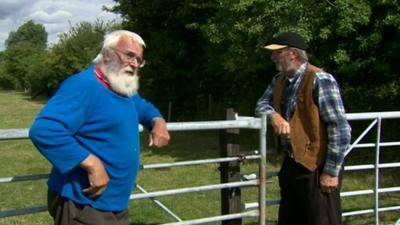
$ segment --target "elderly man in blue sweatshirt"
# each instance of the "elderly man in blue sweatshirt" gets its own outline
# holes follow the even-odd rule
[[[139,123],[150,131],[149,146],[161,147],[167,145],[170,138],[166,124],[158,109],[138,95],[138,69],[144,65],[143,52],[145,44],[142,38],[135,33],[124,30],[117,30],[105,36],[102,50],[87,69],[66,79],[38,115],[31,128],[29,134],[32,141],[39,151],[53,166],[48,182],[48,202],[49,212],[54,219],[56,225],[73,224],[95,225],[128,225],[128,200],[135,182],[140,162]]]

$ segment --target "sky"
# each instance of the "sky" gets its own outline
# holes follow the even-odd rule
[[[104,21],[120,20],[120,17],[116,14],[110,13],[102,10],[102,6],[111,6],[116,4],[113,0],[0,0],[0,52],[5,49],[4,43],[8,36],[10,31],[15,31],[27,21],[32,20],[37,24],[42,24],[45,28],[48,35],[48,44],[56,43],[59,34],[66,32],[73,26],[84,21],[89,22],[93,22],[97,19]]]

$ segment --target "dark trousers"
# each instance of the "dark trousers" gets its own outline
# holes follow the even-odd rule
[[[281,200],[279,210],[279,214],[278,225],[341,225],[340,188],[329,193],[322,193],[320,188],[319,179],[323,168],[321,167],[312,172],[307,169],[300,164],[295,162],[291,157],[286,157],[282,165],[282,167],[278,175],[279,179],[279,183],[281,190]],[[341,174],[339,180],[339,184],[341,181]]]
[[[129,216],[127,210],[120,212],[105,212],[97,210],[87,205],[80,205],[76,204],[71,201],[60,196],[56,193],[48,191],[48,210],[51,216],[53,217],[55,225],[129,225]]]

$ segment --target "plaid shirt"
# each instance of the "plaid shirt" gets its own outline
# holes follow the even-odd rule
[[[327,128],[328,140],[327,153],[324,168],[324,172],[333,176],[338,176],[340,170],[344,160],[344,154],[346,149],[350,142],[351,136],[351,129],[349,124],[346,119],[345,112],[338,84],[331,74],[325,72],[325,71],[316,72],[313,89],[313,95],[315,103],[318,104],[321,118]],[[288,121],[290,121],[293,115],[300,83],[304,75],[304,73],[308,63],[303,63],[297,71],[288,78],[289,83],[285,90],[281,108],[285,110],[282,112],[282,116]],[[257,102],[255,111],[257,115],[264,112],[269,116],[269,115],[276,110],[273,107],[273,94],[274,86],[277,78],[277,74],[262,96]],[[291,146],[285,139],[281,138],[281,144],[284,146]]]

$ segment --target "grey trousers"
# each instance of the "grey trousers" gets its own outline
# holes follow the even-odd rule
[[[127,210],[119,212],[105,212],[97,210],[93,208],[88,205],[79,205],[67,199],[60,196],[56,193],[48,191],[48,210],[51,216],[53,217],[55,225],[129,225],[129,216]]]

